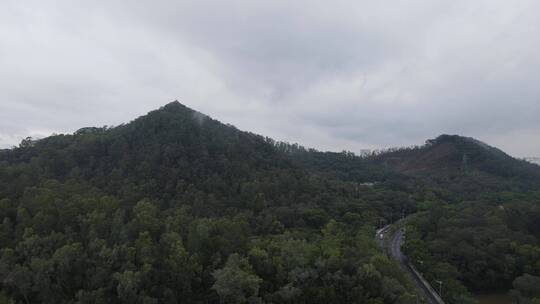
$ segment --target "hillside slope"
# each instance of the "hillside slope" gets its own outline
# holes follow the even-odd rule
[[[414,228],[422,234],[411,235],[423,246],[411,247],[410,252],[420,254],[434,266],[429,274],[440,278],[439,270],[454,264],[457,270],[449,273],[446,300],[450,303],[468,303],[470,297],[459,276],[466,273],[464,282],[473,289],[479,288],[470,283],[481,274],[501,265],[478,253],[487,248],[484,241],[473,242],[477,255],[488,262],[471,269],[463,262],[470,252],[457,251],[450,257],[435,251],[459,241],[472,242],[465,231],[463,240],[437,242],[455,234],[447,233],[428,239],[438,228],[438,220],[444,216],[470,216],[462,209],[475,206],[473,219],[458,226],[477,225],[476,219],[488,216],[487,225],[505,233],[506,254],[517,261],[530,258],[524,253],[516,252],[536,245],[537,221],[536,194],[528,195],[527,190],[538,189],[538,166],[515,160],[501,151],[469,138],[445,135],[414,149],[401,149],[371,157],[358,157],[351,153],[322,152],[279,142],[226,125],[174,101],[129,123],[115,127],[83,128],[72,134],[51,136],[40,140],[25,139],[18,148],[0,151],[0,302],[59,303],[268,303],[415,303],[414,288],[399,267],[379,251],[373,238],[375,228],[419,209],[427,225]],[[527,263],[513,265],[503,279],[492,276],[502,284],[487,284],[481,288],[506,287],[516,276],[535,268]],[[446,229],[459,229],[446,219]],[[489,214],[478,214],[479,210],[489,210]],[[495,238],[488,232],[486,239]]]
[[[425,145],[417,147],[400,149],[373,157],[373,161],[381,166],[412,177],[420,178],[424,183],[438,185],[450,189],[454,192],[477,194],[483,191],[498,191],[518,189],[525,190],[539,189],[540,181],[540,167],[525,161],[516,159],[498,149],[472,138],[453,135],[441,135],[435,139],[427,141]]]
[[[35,180],[43,178],[62,180],[73,178],[88,181],[109,193],[118,193],[124,184],[131,182],[143,188],[141,195],[158,197],[172,193],[183,180],[198,184],[207,182],[209,178],[214,177],[224,180],[234,180],[233,176],[241,176],[243,180],[250,180],[260,171],[291,168],[291,164],[260,136],[238,130],[233,127],[222,124],[177,102],[173,102],[128,124],[113,128],[83,128],[71,135],[54,136],[33,142],[28,142],[21,148],[5,151],[1,156],[2,161],[12,164],[28,164],[36,167],[35,173],[29,178]],[[233,187],[236,185],[220,185],[224,187]]]
[[[412,149],[405,149],[381,155],[380,160],[396,168],[402,172],[412,174],[433,173],[435,170],[447,172],[468,171],[480,171],[502,177],[506,178],[510,177],[527,178],[540,178],[540,172],[538,168],[524,161],[513,158],[502,151],[477,140],[472,138],[455,135],[441,135],[435,139],[426,141],[426,145]]]
[[[372,237],[376,225],[405,209],[414,211],[414,204],[404,192],[381,188],[359,188],[353,183],[317,174],[303,167],[277,148],[273,141],[223,124],[175,102],[124,125],[112,128],[82,128],[74,134],[52,136],[37,141],[24,140],[19,148],[0,151],[0,300],[33,303],[285,303],[297,302],[324,303],[403,303],[413,298],[408,281],[392,261],[381,255]]]

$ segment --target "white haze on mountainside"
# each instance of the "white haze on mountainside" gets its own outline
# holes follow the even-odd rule
[[[535,164],[540,165],[540,157],[525,157],[527,158],[523,158],[527,161]]]

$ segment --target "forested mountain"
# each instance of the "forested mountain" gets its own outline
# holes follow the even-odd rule
[[[469,303],[473,300],[461,297],[469,290],[477,293],[504,292],[512,289],[510,293],[516,303],[530,303],[532,298],[540,299],[540,190],[540,167],[525,161],[513,158],[500,150],[474,139],[455,135],[442,135],[435,139],[428,140],[425,145],[409,148],[392,149],[365,157],[357,157],[349,153],[325,153],[298,148],[288,149],[294,159],[315,172],[322,172],[340,179],[361,182],[374,181],[390,189],[400,189],[409,193],[416,203],[418,213],[407,222],[407,241],[404,249],[415,266],[422,271],[430,282],[442,281],[446,292],[442,295],[447,303]]]
[[[357,183],[327,178],[302,167],[268,139],[238,130],[174,102],[122,126],[111,128],[84,128],[71,135],[57,135],[36,141],[27,139],[17,148],[0,153],[0,245],[0,276],[1,302],[44,303],[314,303],[411,303],[413,297],[409,282],[392,261],[381,254],[373,239],[375,226],[405,208],[414,212],[414,203],[405,192],[382,188],[358,187]]]
[[[456,202],[474,199],[487,192],[514,191],[529,191],[537,189],[540,184],[540,167],[523,160],[516,159],[497,149],[475,139],[454,135],[442,135],[434,139],[426,141],[425,145],[408,148],[395,149],[372,157],[373,161],[382,167],[413,178],[424,187],[437,188],[442,192],[447,192],[446,200]]]
[[[241,131],[188,108],[176,101],[129,123],[115,127],[83,128],[71,135],[55,135],[39,140],[25,139],[17,148],[0,151],[0,303],[367,303],[371,304],[416,303],[414,286],[394,262],[381,253],[373,238],[375,228],[409,214],[416,213],[409,222],[406,249],[409,255],[425,262],[423,270],[429,278],[443,278],[447,284],[444,298],[449,303],[470,303],[469,291],[508,289],[518,280],[514,295],[520,299],[537,297],[533,291],[521,287],[540,275],[539,218],[540,167],[512,158],[501,151],[469,138],[444,135],[420,147],[401,149],[360,157],[348,152],[322,152]]]
[[[394,168],[403,173],[414,175],[425,175],[444,174],[453,175],[466,173],[473,174],[488,174],[495,177],[525,180],[529,179],[540,180],[540,171],[538,167],[525,161],[516,159],[498,149],[472,138],[455,135],[442,135],[434,139],[428,140],[425,145],[408,149],[400,149],[383,154],[377,157],[379,162]]]
[[[540,303],[540,262],[540,167],[525,161],[516,159],[499,150],[474,139],[458,136],[443,135],[433,140],[429,140],[424,146],[390,152],[375,157],[375,161],[408,176],[413,176],[416,187],[428,195],[417,196],[417,208],[424,211],[415,215],[408,223],[405,251],[417,268],[432,282],[440,281],[445,282],[447,292],[445,299],[451,303],[461,303],[454,300],[462,290],[462,285],[475,292],[503,292],[513,288],[511,295],[516,303],[534,303],[526,298],[536,298]]]

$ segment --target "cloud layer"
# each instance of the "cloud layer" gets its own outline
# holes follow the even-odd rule
[[[418,144],[441,133],[453,133],[476,137],[501,148],[516,156],[540,155],[540,2],[532,0],[440,1],[427,0],[401,1],[262,1],[242,0],[220,1],[27,1],[5,0],[0,5],[0,145],[9,147],[27,135],[41,136],[56,132],[72,132],[82,126],[119,124],[176,99],[200,111],[244,129],[322,149],[349,150]]]

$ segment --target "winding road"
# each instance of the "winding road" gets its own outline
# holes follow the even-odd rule
[[[403,233],[402,229],[396,229],[393,233],[390,226],[377,230],[376,237],[378,243],[381,247],[384,250],[399,263],[401,268],[410,274],[414,282],[417,286],[426,302],[430,304],[444,304],[444,302],[432,287],[415,268],[412,264],[408,262],[407,257],[402,253],[401,248],[403,241]],[[384,242],[385,238],[390,242]],[[390,233],[392,235],[386,235]]]

